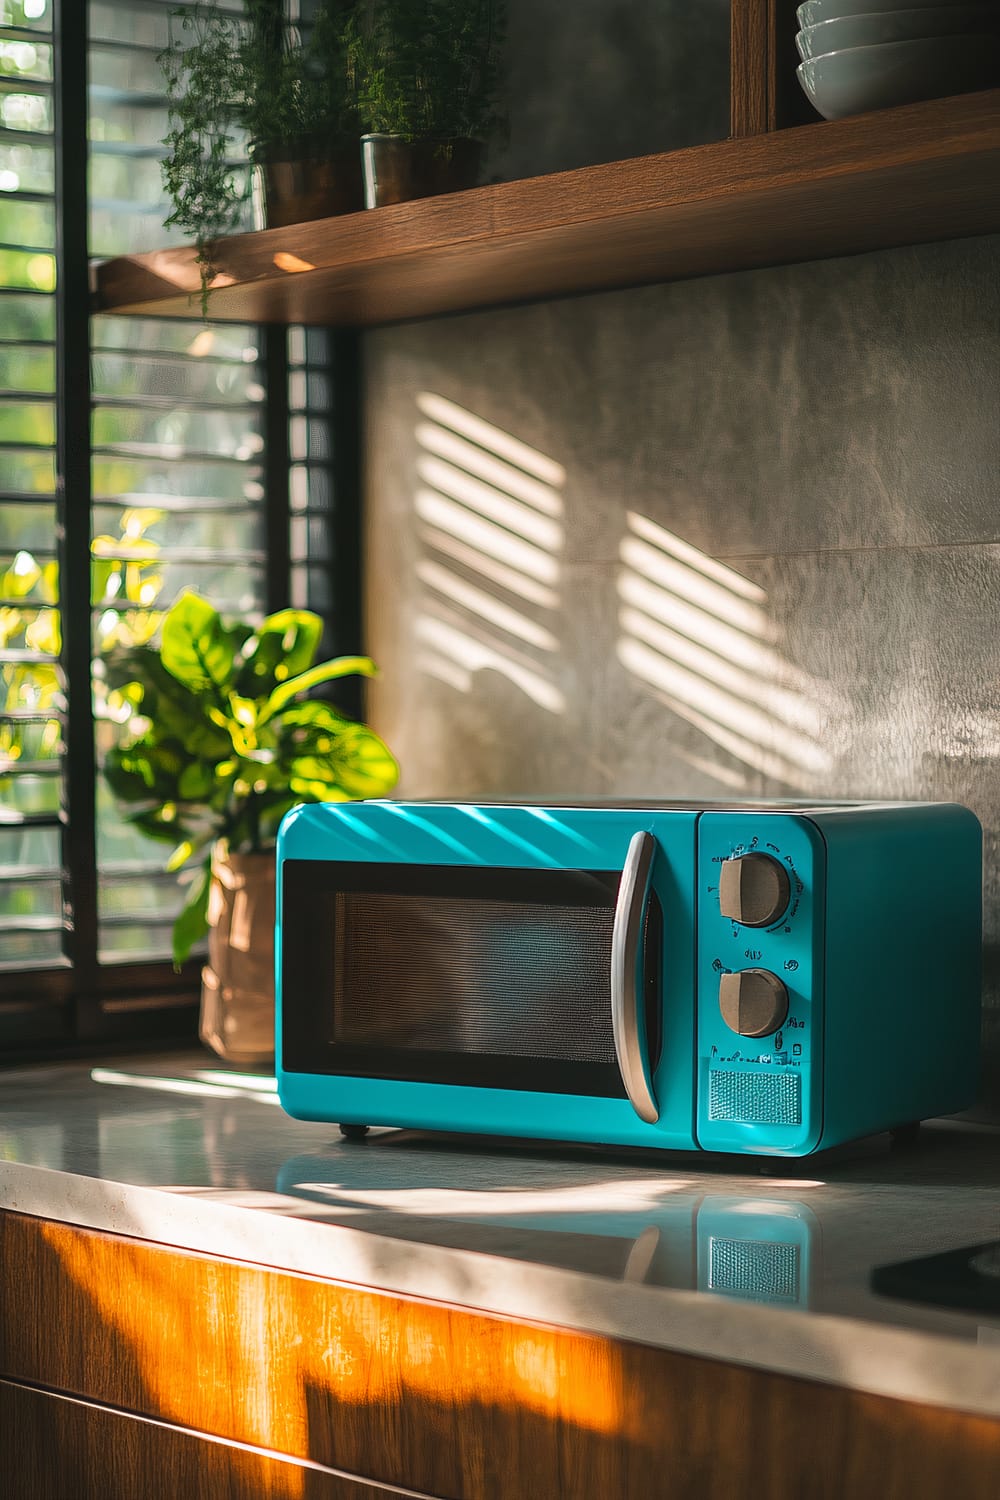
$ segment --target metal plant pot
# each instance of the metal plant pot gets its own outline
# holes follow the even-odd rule
[[[255,229],[281,227],[360,210],[363,205],[361,165],[355,144],[320,153],[312,142],[259,152],[255,161],[253,192],[253,216]]]
[[[208,963],[202,970],[200,1037],[205,1044],[228,1062],[242,1066],[271,1066],[274,1055],[274,976],[275,854],[234,855],[218,845],[213,854],[208,913]]]
[[[476,186],[479,178],[483,146],[481,142],[467,139],[423,139],[412,141],[391,134],[369,134],[361,137],[365,208],[373,208],[420,198],[459,191]]]

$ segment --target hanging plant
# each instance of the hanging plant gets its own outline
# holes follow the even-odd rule
[[[196,247],[202,287],[202,312],[207,313],[209,286],[219,270],[216,250],[219,241],[244,225],[252,181],[241,156],[264,169],[276,154],[303,160],[335,161],[341,174],[355,181],[332,205],[317,204],[317,215],[360,206],[360,176],[357,164],[358,112],[349,46],[356,0],[321,0],[310,28],[293,27],[284,17],[280,0],[247,0],[245,16],[222,12],[201,0],[171,13],[168,45],[159,55],[168,97],[167,155],[163,163],[163,181],[173,207],[164,225],[178,228]]]

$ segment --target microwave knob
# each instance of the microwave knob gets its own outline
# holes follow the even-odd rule
[[[719,895],[721,914],[743,925],[754,927],[764,927],[778,918],[787,908],[790,897],[790,881],[784,866],[770,856],[760,853],[750,853],[723,861],[720,872]]]
[[[776,975],[767,970],[754,968],[722,975],[720,981],[719,1003],[722,1016],[728,1027],[738,1034],[750,1037],[763,1037],[776,1032],[786,1021],[788,1010],[788,994],[785,986]]]

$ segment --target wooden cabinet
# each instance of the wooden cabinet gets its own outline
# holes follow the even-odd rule
[[[319,1466],[212,1438],[206,1435],[10,1381],[0,1379],[0,1500],[223,1500],[386,1500],[400,1491],[360,1481]]]
[[[6,1491],[18,1500],[195,1496],[366,1496],[380,1482],[451,1500],[729,1500],[752,1494],[772,1500],[843,1500],[844,1496],[907,1500],[995,1500],[1000,1490],[1000,1423],[546,1325],[509,1321],[463,1308],[340,1283],[307,1277],[8,1213],[0,1214],[0,1417]]]

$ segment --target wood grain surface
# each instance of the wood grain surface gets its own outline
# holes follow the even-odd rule
[[[1000,1490],[1000,1423],[553,1327],[512,1322],[461,1308],[220,1260],[6,1212],[0,1218],[0,1375],[368,1477],[459,1500],[650,1500],[728,1500],[750,1492],[774,1500],[832,1500],[878,1494],[881,1500],[995,1500]]]
[[[210,1439],[200,1434],[0,1379],[0,1500],[390,1500],[401,1492],[346,1477],[293,1460]]]
[[[599,166],[247,235],[219,243],[211,316],[228,320],[361,326],[485,306],[849,253],[900,244],[991,232],[1000,228],[1000,89]],[[97,268],[95,308],[107,312],[197,317],[199,273],[193,248],[114,259]]]
[[[730,105],[731,137],[738,138],[756,135],[775,127],[769,121],[769,87],[771,82],[774,35],[773,0],[730,0]]]

